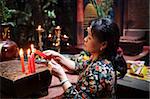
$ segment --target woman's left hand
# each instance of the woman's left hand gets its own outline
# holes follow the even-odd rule
[[[55,60],[51,59],[53,60],[49,61],[48,65],[51,72],[54,76],[58,77],[60,81],[67,79],[68,79],[63,69],[60,65],[61,64],[58,64]]]

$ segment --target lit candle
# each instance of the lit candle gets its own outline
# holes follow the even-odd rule
[[[28,72],[31,73],[32,69],[31,71],[31,66],[30,53],[30,49],[27,50],[28,63]]]
[[[36,49],[34,50],[36,54],[37,54],[45,59],[49,59],[50,58],[39,50]]]
[[[34,48],[35,49],[33,44],[31,44],[31,51],[34,52]]]
[[[35,72],[35,62],[33,61],[35,61],[34,57],[34,53],[31,53],[30,59],[31,65],[31,71],[32,73]]]
[[[50,57],[49,57],[43,53],[39,50],[35,49],[33,44],[31,44],[31,48],[32,52],[40,56],[41,57],[43,57],[45,59],[50,59]]]
[[[24,73],[25,72],[24,59],[24,55],[22,47],[19,52],[20,56],[20,59],[22,67],[22,72]]]
[[[31,50],[32,52],[30,57],[31,67],[31,72],[35,72],[35,63],[34,50],[35,49],[33,44],[31,44]]]

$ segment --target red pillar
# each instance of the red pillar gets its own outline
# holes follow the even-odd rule
[[[83,0],[77,0],[77,46],[79,46],[83,45],[84,36],[84,32],[83,27],[84,18],[83,7],[84,9],[83,4]]]

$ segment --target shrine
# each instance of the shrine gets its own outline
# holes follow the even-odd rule
[[[149,41],[150,28],[149,27],[149,0],[72,0],[1,0],[0,3],[0,98],[35,98],[42,99],[73,98],[78,99],[78,97],[83,98],[102,98],[100,96],[108,96],[99,89],[105,89],[106,85],[102,85],[99,87],[104,78],[99,79],[105,70],[101,70],[100,68],[102,64],[98,67],[93,64],[101,55],[100,59],[107,58],[114,66],[113,60],[116,60],[116,57],[121,57],[119,61],[123,58],[126,67],[113,67],[115,72],[114,83],[114,92],[111,98],[121,99],[124,98],[136,98],[149,99],[150,70],[149,57],[150,50]],[[104,57],[106,49],[108,45],[107,37],[105,37],[105,33],[109,31],[109,25],[106,29],[103,29],[108,23],[97,30],[104,34],[100,34],[102,42],[99,42],[96,37],[99,37],[94,29],[97,29],[96,25],[102,25],[104,21],[96,22],[98,18],[100,20],[107,18],[116,24],[119,29],[118,43],[112,42],[117,45],[116,52],[115,50],[116,56],[111,59],[107,57]],[[125,74],[119,78],[120,71],[124,69],[125,70]],[[90,74],[92,72],[96,73],[99,69],[99,77],[97,74]],[[76,95],[73,95],[72,91],[76,90]],[[105,80],[104,83],[108,83],[112,81]],[[91,66],[95,66],[90,72],[87,71],[94,67]],[[94,55],[97,55],[97,52],[99,56],[95,58]],[[113,26],[110,30],[114,32]],[[93,78],[90,78],[91,75],[94,75]],[[93,79],[98,82],[91,81]],[[92,82],[92,87],[89,86]],[[109,72],[108,74],[113,77]],[[97,48],[99,46],[103,48]],[[89,82],[86,82],[87,78]],[[78,86],[82,83],[82,86]],[[107,87],[110,87],[109,83]],[[108,37],[110,40],[113,39]],[[79,65],[82,66],[75,67]],[[102,97],[107,98],[109,97]]]

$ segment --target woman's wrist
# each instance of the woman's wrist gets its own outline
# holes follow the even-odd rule
[[[65,80],[60,81],[61,85],[62,85],[68,81],[70,80],[66,79],[63,79]]]
[[[70,87],[73,85],[68,81],[70,80],[67,80],[63,83],[62,84],[63,90],[65,91]]]
[[[76,69],[75,68],[75,62],[63,56],[62,59],[61,63],[69,69],[72,70]]]
[[[66,90],[71,86],[73,85],[71,84],[66,76],[62,76],[64,77],[59,78],[61,84],[65,92],[65,90]]]
[[[63,74],[59,76],[59,81],[61,82],[65,80],[69,80],[68,79],[65,73],[63,73]]]

